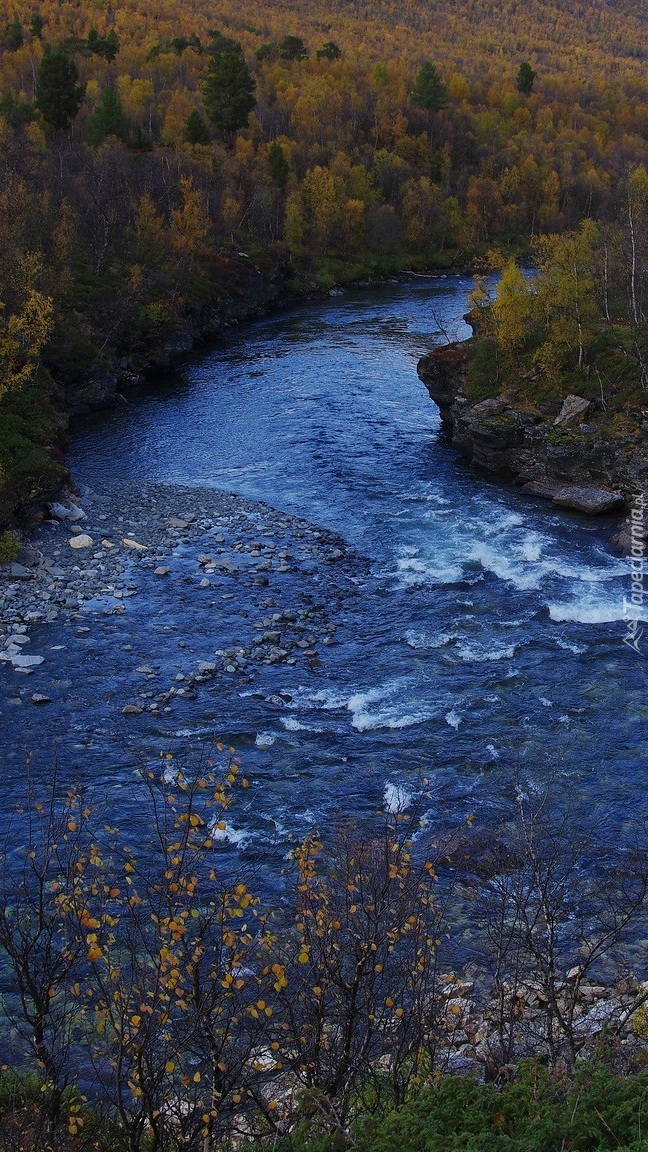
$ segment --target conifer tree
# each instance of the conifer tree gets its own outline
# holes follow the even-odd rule
[[[530,95],[537,73],[531,67],[527,61],[523,61],[519,69],[516,79],[516,84],[518,91],[524,95]]]
[[[193,109],[186,120],[183,135],[185,142],[194,145],[205,145],[209,144],[211,139],[209,131],[197,109]]]
[[[36,104],[46,123],[55,130],[67,131],[79,111],[85,92],[85,85],[79,83],[79,75],[75,62],[64,52],[59,50],[49,51],[44,54],[38,73],[36,85]]]
[[[113,88],[108,87],[103,90],[98,104],[88,120],[85,133],[85,140],[92,147],[98,147],[107,137],[112,135],[124,141],[127,139],[130,127],[129,121],[123,110],[119,97]]]
[[[418,106],[433,111],[437,111],[446,107],[448,100],[447,90],[435,66],[426,60],[417,74],[410,96],[413,103]]]
[[[249,116],[255,105],[255,81],[246,64],[241,46],[227,40],[224,49],[215,51],[210,61],[207,76],[204,82],[202,92],[205,108],[214,125],[224,138],[230,138],[241,128],[247,125]]]

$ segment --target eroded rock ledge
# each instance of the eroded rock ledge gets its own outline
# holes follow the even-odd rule
[[[591,406],[584,398],[572,395],[539,403],[537,408],[517,406],[503,397],[492,397],[473,404],[467,394],[469,359],[468,344],[454,343],[435,349],[418,362],[418,374],[440,410],[442,420],[451,433],[453,445],[466,459],[479,468],[513,478],[523,493],[552,501],[556,505],[591,515],[615,513],[629,509],[637,496],[648,489],[648,453],[645,436],[639,448],[635,439],[609,435],[595,422],[587,423]],[[622,550],[627,550],[627,533],[623,527],[615,541]],[[648,539],[648,524],[644,530],[644,539]]]

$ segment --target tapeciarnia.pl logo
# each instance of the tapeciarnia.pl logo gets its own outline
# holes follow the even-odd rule
[[[631,544],[629,558],[631,585],[630,598],[624,597],[623,605],[626,633],[622,642],[639,654],[641,652],[640,643],[643,632],[641,625],[643,620],[643,609],[647,593],[644,583],[646,569],[645,562],[646,550],[645,527],[646,501],[644,492],[634,495],[630,517],[630,536]]]

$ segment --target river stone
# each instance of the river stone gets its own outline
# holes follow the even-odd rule
[[[13,561],[10,568],[10,576],[14,579],[32,579],[33,574],[28,568],[21,564]]]
[[[41,554],[35,549],[28,545],[22,545],[16,558],[16,561],[20,564],[26,567],[34,566],[38,564],[41,558]]]
[[[42,664],[44,661],[44,657],[36,655],[21,655],[14,655],[11,657],[11,661],[15,669],[27,669]]]
[[[562,493],[563,486],[549,480],[544,479],[526,482],[520,489],[522,494],[540,497],[549,500],[553,500]]]
[[[560,425],[578,416],[584,416],[590,407],[590,402],[584,398],[570,393],[565,399],[560,412],[554,421],[554,425]]]
[[[597,488],[564,487],[553,499],[553,503],[558,506],[573,509],[591,515],[599,515],[619,509],[625,505],[625,501],[621,493]]]
[[[170,571],[170,567],[163,565],[154,568],[154,575],[159,576],[166,576]]]
[[[34,693],[31,697],[31,702],[36,705],[41,705],[51,703],[51,698],[44,694],[38,693]]]
[[[475,405],[470,409],[471,415],[480,418],[487,418],[501,414],[505,408],[505,404],[500,400],[496,398],[488,398]]]
[[[79,520],[83,520],[87,518],[85,512],[75,504],[65,505],[56,502],[49,505],[50,514],[56,519],[62,521],[74,522]]]
[[[93,546],[94,541],[88,534],[81,533],[69,539],[69,546],[75,549],[82,549],[88,547]]]
[[[124,546],[137,551],[142,551],[146,550],[146,546],[138,542],[131,538],[123,538],[123,544]]]

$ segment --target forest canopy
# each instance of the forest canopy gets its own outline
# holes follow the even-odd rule
[[[39,334],[19,366],[21,403],[11,373],[3,382],[0,468],[24,494],[33,491],[56,422],[49,416],[35,435],[33,393],[25,393],[25,368],[40,412],[64,399],[70,383],[100,364],[109,369],[125,357],[138,369],[155,359],[171,332],[231,291],[239,251],[269,267],[290,267],[293,287],[326,289],[356,277],[488,262],[496,252],[528,257],[535,236],[576,231],[589,218],[610,229],[627,217],[628,185],[645,160],[648,131],[648,82],[645,69],[648,18],[643,4],[629,0],[622,12],[609,4],[531,3],[439,0],[433,5],[291,3],[208,6],[198,1],[181,7],[165,0],[153,10],[132,0],[110,7],[19,0],[0,11],[0,135],[3,179],[0,192],[1,340],[10,342],[25,308],[25,284],[45,301],[52,321],[46,341]],[[639,220],[635,256],[645,242]],[[625,242],[609,236],[612,255]],[[634,300],[641,313],[642,288],[637,284]],[[19,478],[14,465],[32,461]]]

